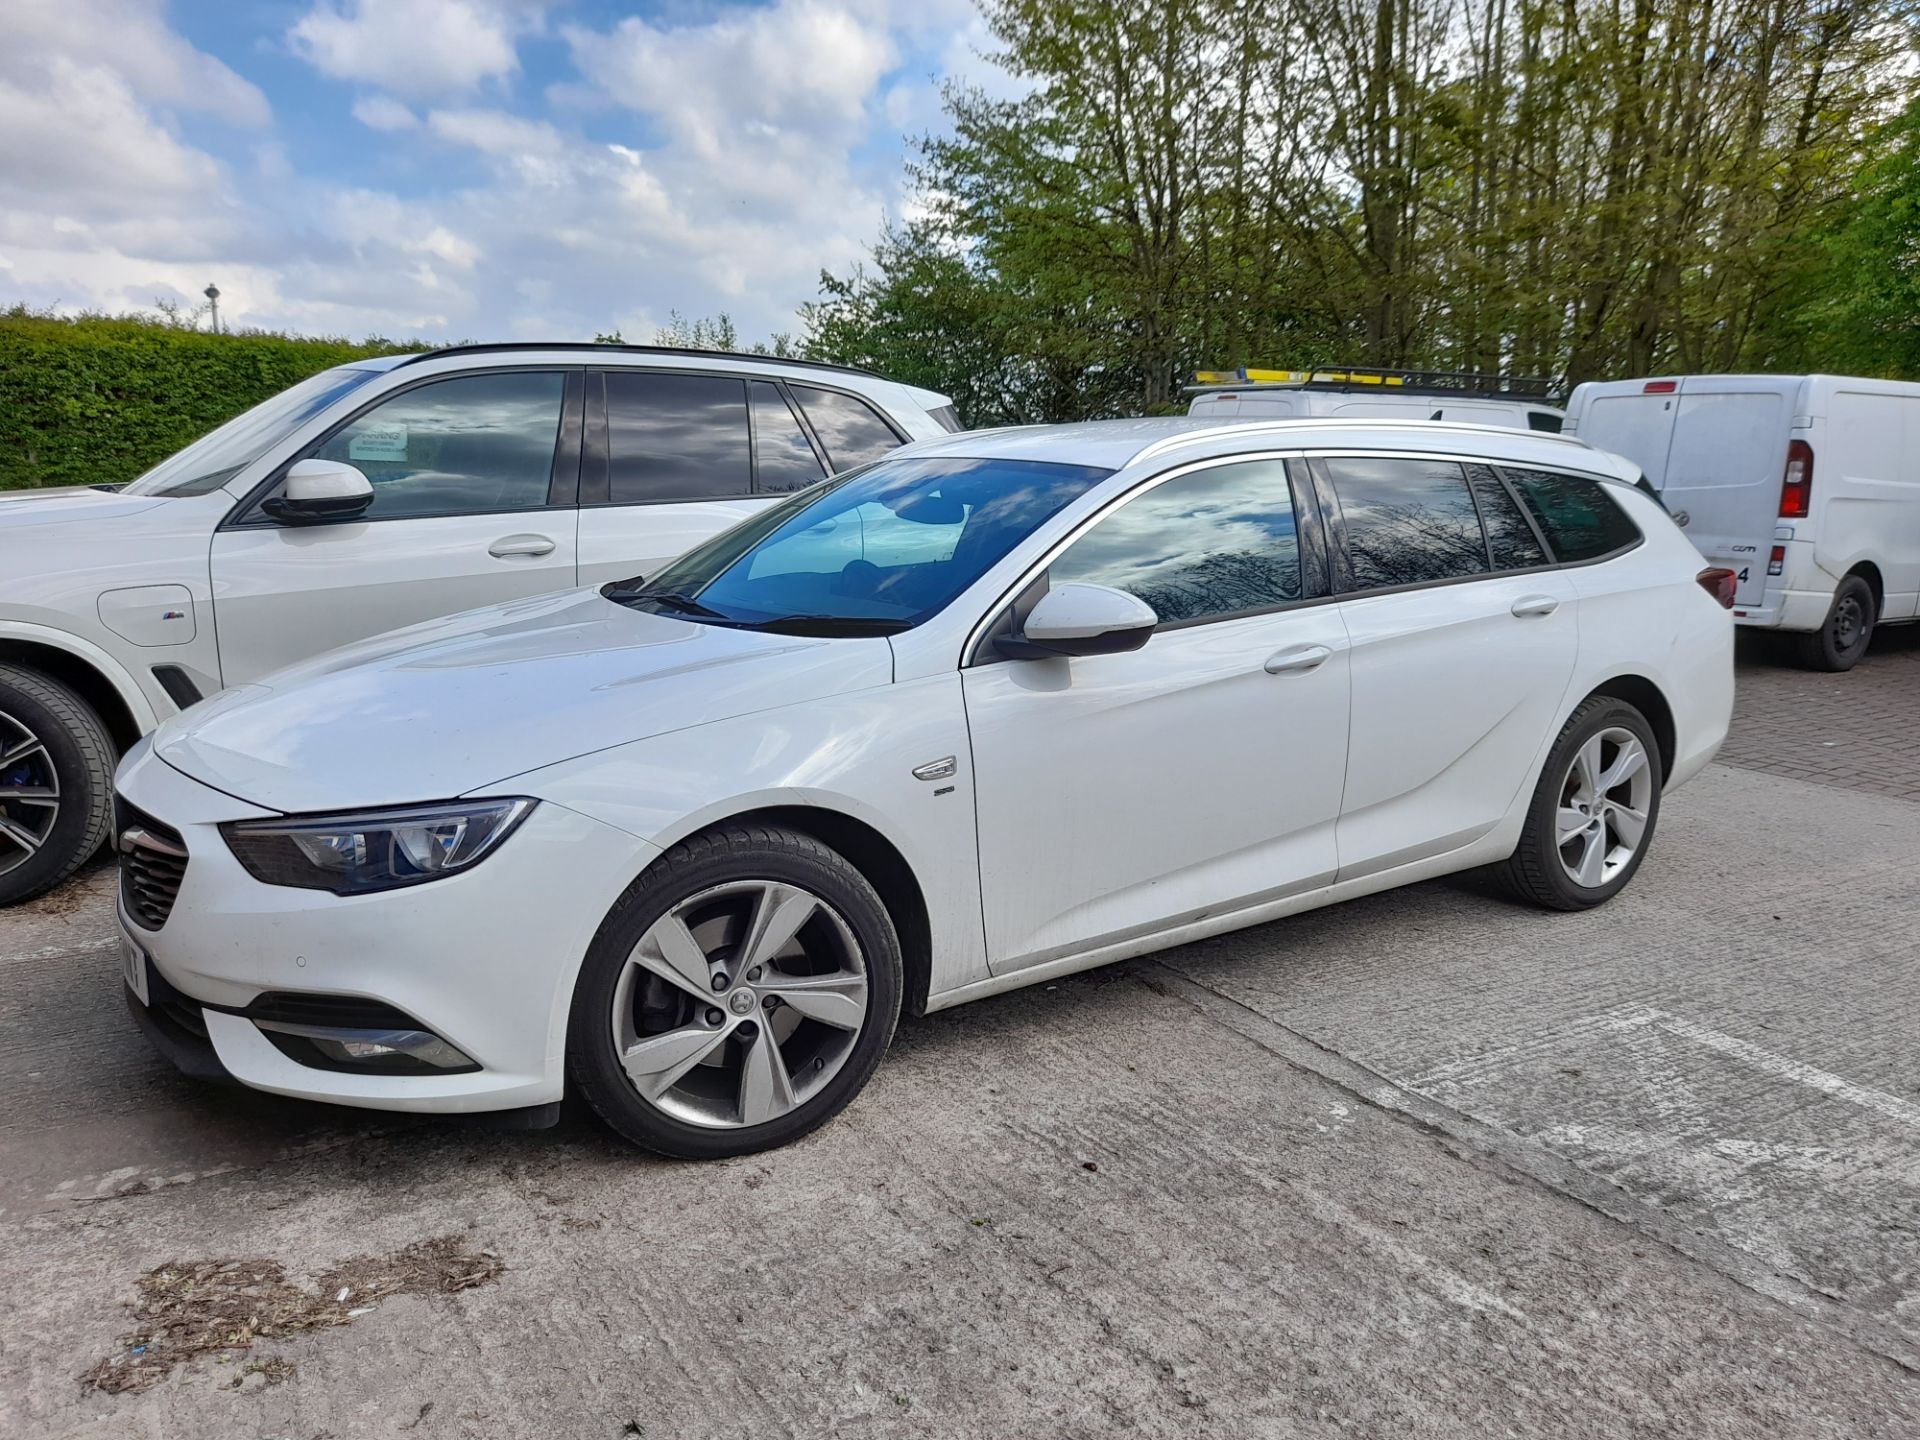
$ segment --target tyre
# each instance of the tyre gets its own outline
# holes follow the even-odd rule
[[[0,664],[0,906],[13,904],[43,893],[64,880],[97,851],[110,833],[112,820],[112,781],[117,749],[95,710],[67,686],[34,670]]]
[[[1569,911],[1600,905],[1623,889],[1638,868],[1656,829],[1663,779],[1660,755],[1650,725],[1639,710],[1623,700],[1604,696],[1587,699],[1571,714],[1551,750],[1531,801],[1515,853],[1493,875],[1511,894],[1547,908]]]
[[[1866,654],[1877,618],[1877,607],[1871,586],[1859,575],[1850,575],[1840,582],[1827,615],[1819,630],[1796,637],[1796,659],[1804,669],[1829,672],[1843,672],[1851,669]]]
[[[776,826],[742,824],[699,835],[666,852],[614,906],[589,949],[575,991],[569,1025],[569,1068],[575,1083],[602,1119],[630,1141],[661,1154],[696,1159],[740,1155],[784,1145],[814,1130],[841,1111],[866,1084],[892,1037],[901,1004],[903,967],[898,938],[883,902],[865,877],[840,854],[808,836]]]

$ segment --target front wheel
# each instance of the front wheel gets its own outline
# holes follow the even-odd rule
[[[614,907],[591,946],[575,990],[569,1030],[569,1068],[589,1103],[614,1130],[647,1149],[684,1158],[717,1158],[766,1150],[804,1136],[834,1116],[864,1087],[890,1041],[901,1005],[903,965],[897,935],[878,893],[844,857],[809,836],[774,826],[740,825],[693,837],[659,859]]]
[[[1636,707],[1615,697],[1599,696],[1584,701],[1567,720],[1542,770],[1516,851],[1494,874],[1514,895],[1550,909],[1579,910],[1602,904],[1624,888],[1641,863],[1656,828],[1663,776],[1659,751],[1648,722]]]
[[[73,873],[100,848],[111,829],[113,773],[116,753],[111,737],[93,709],[70,688],[36,670],[0,664],[0,905],[14,904],[47,891]]]
[[[1796,657],[1802,668],[1826,672],[1843,672],[1851,669],[1866,654],[1877,618],[1877,607],[1872,589],[1861,576],[1849,575],[1838,586],[1827,616],[1818,630],[1797,637]]]

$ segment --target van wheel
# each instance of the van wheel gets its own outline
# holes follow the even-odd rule
[[[1871,587],[1859,575],[1849,575],[1838,586],[1828,614],[1819,630],[1797,637],[1796,659],[1804,669],[1829,672],[1843,672],[1851,669],[1866,654],[1878,614]]]
[[[68,687],[36,671],[0,664],[0,905],[14,904],[47,891],[69,876],[99,849],[111,830],[115,748],[106,728],[91,707]]]
[[[1664,777],[1659,749],[1647,720],[1637,708],[1623,700],[1603,695],[1586,699],[1568,718],[1544,765],[1515,852],[1505,863],[1491,868],[1491,878],[1511,895],[1550,909],[1568,911],[1596,907],[1622,890],[1638,869],[1655,832]]]

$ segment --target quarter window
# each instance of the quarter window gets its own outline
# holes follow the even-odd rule
[[[825,448],[831,466],[836,472],[877,460],[903,443],[902,438],[869,406],[854,396],[790,383],[791,390]]]
[[[604,374],[608,464],[608,497],[614,504],[752,494],[752,470],[745,381],[737,377],[676,373],[608,371]]]
[[[1351,592],[1447,580],[1488,573],[1487,548],[1472,495],[1460,463],[1416,458],[1335,458],[1323,462],[1339,502],[1345,529]]]
[[[344,462],[360,469],[372,484],[374,497],[366,518],[385,519],[540,508],[547,503],[564,392],[564,376],[556,372],[507,372],[454,377],[408,389],[360,416],[328,438],[313,453],[314,458]]]
[[[1097,523],[1049,566],[1049,583],[1094,583],[1124,590],[1151,605],[1163,626],[1273,608],[1305,597],[1296,513],[1284,461],[1273,460],[1222,465],[1173,478],[1132,499]]]
[[[1503,467],[1505,474],[1526,501],[1561,562],[1576,562],[1598,558],[1632,545],[1641,538],[1638,529],[1605,492],[1604,484],[1590,479],[1551,472]]]
[[[1527,518],[1490,466],[1467,464],[1466,470],[1486,534],[1494,570],[1511,570],[1547,565],[1550,560]]]
[[[756,485],[760,492],[787,492],[803,488],[823,478],[823,471],[804,430],[774,383],[756,380],[749,383]]]

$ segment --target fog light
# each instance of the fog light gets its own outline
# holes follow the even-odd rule
[[[307,1041],[323,1059],[342,1069],[363,1068],[391,1073],[397,1069],[471,1070],[479,1068],[471,1058],[430,1031],[416,1030],[384,1030],[318,1026],[276,1021],[255,1020],[259,1029]]]

